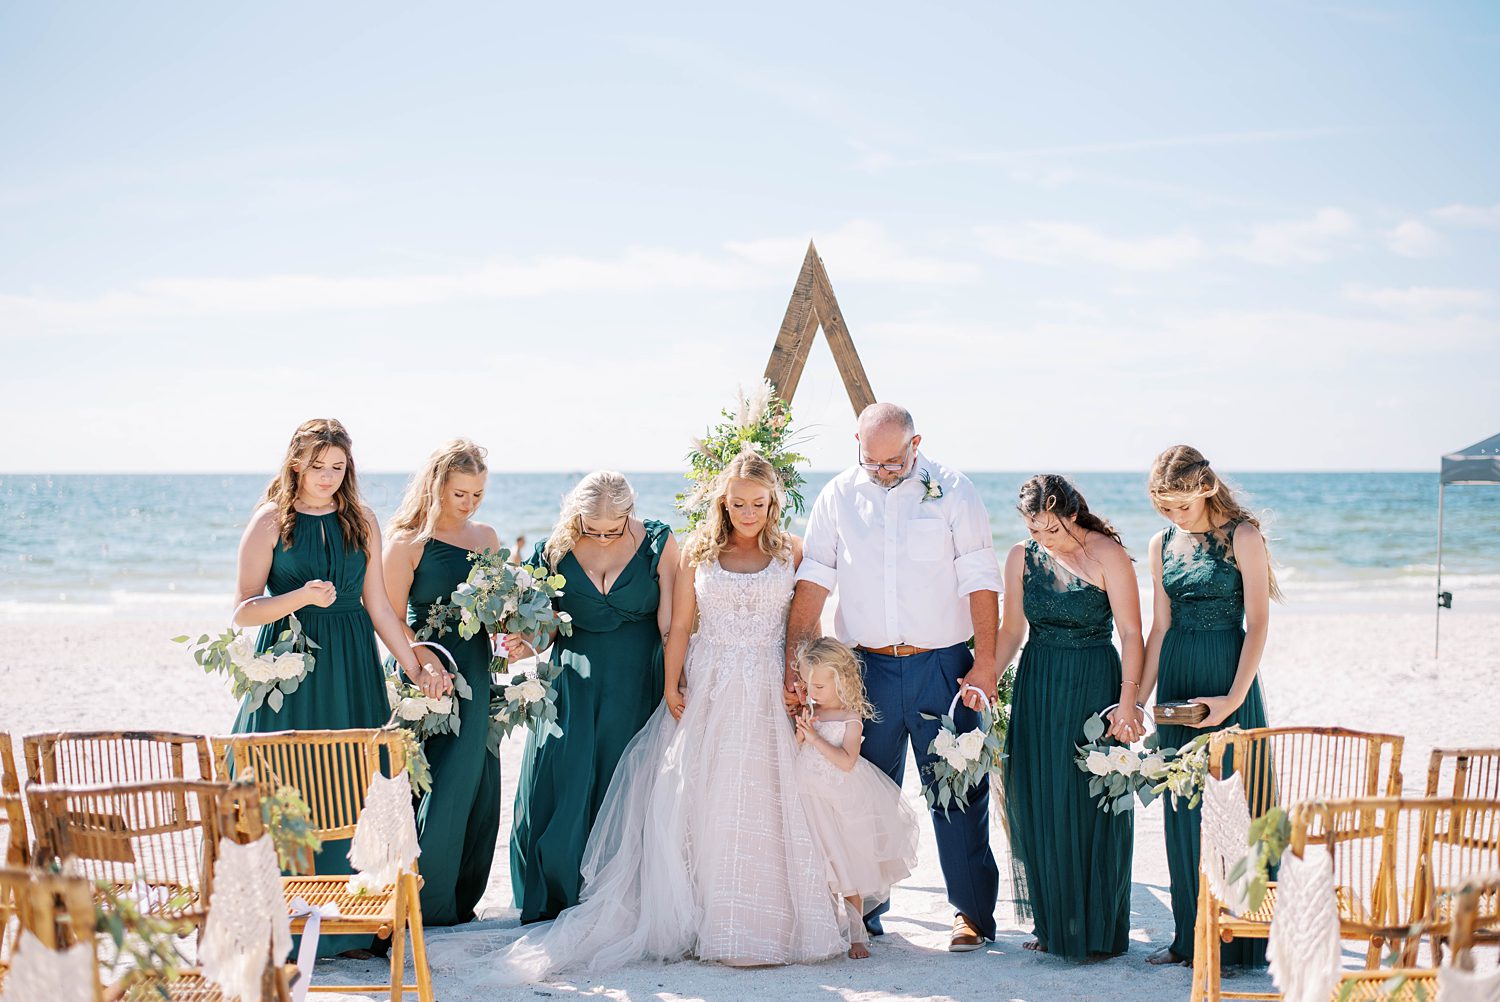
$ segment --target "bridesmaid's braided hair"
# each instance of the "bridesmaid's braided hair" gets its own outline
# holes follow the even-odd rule
[[[296,520],[295,505],[299,490],[299,468],[306,469],[331,447],[342,449],[346,458],[344,477],[333,497],[335,509],[345,543],[361,552],[366,552],[368,540],[367,508],[360,498],[351,438],[342,424],[335,419],[310,419],[297,428],[289,444],[278,474],[270,481],[260,504],[270,503],[276,506],[280,538],[284,547],[291,547]]]
[[[1123,546],[1123,542],[1117,530],[1106,520],[1090,510],[1085,498],[1067,478],[1057,474],[1038,474],[1029,479],[1020,487],[1017,511],[1025,518],[1034,518],[1050,513],[1065,521],[1072,516],[1079,527],[1102,534]]]
[[[1153,463],[1148,483],[1148,493],[1154,506],[1164,515],[1169,506],[1189,504],[1199,498],[1205,499],[1207,517],[1213,525],[1221,526],[1247,522],[1265,535],[1260,519],[1236,497],[1230,485],[1215,473],[1208,461],[1198,449],[1187,445],[1176,445],[1160,453]],[[1268,560],[1268,576],[1271,599],[1279,601],[1284,597]]]
[[[398,510],[392,517],[388,527],[393,534],[397,532],[410,533],[414,542],[424,542],[432,537],[442,509],[441,500],[450,474],[459,473],[479,476],[487,473],[486,450],[468,439],[452,439],[430,455],[426,463],[410,480]]]

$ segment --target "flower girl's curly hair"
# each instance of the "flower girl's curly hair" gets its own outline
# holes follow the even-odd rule
[[[796,669],[804,682],[811,680],[812,672],[820,667],[829,669],[833,674],[835,688],[844,707],[862,719],[878,720],[878,713],[867,697],[859,662],[852,650],[835,638],[823,637],[804,643],[796,653]]]
[[[709,496],[704,517],[685,544],[685,551],[691,566],[713,562],[733,535],[734,527],[726,509],[729,484],[735,480],[745,480],[767,488],[770,494],[765,523],[759,537],[760,549],[769,556],[786,562],[792,555],[791,536],[782,528],[783,486],[776,468],[761,454],[748,449],[735,456],[720,473]]]
[[[392,517],[388,527],[393,534],[410,533],[415,542],[424,542],[432,537],[441,511],[441,502],[449,475],[456,473],[481,476],[487,473],[486,450],[466,439],[453,439],[431,454],[421,470],[413,475],[399,508]]]

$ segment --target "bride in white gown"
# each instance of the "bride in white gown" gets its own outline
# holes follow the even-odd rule
[[[797,744],[782,698],[785,623],[801,541],[781,531],[780,483],[773,467],[757,453],[742,453],[720,476],[705,520],[683,548],[666,651],[666,700],[624,752],[584,851],[580,903],[507,945],[497,946],[494,933],[460,931],[428,942],[433,969],[467,986],[504,986],[536,981],[575,966],[599,971],[643,959],[673,961],[688,957],[744,966],[812,962],[835,956],[848,948],[847,921],[828,889],[827,864],[814,841],[796,791]]]

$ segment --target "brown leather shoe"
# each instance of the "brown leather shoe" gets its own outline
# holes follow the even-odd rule
[[[980,949],[985,945],[986,939],[964,914],[958,913],[954,918],[949,948],[949,952],[968,952]]]

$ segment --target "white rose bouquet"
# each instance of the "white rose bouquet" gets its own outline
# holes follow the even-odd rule
[[[307,674],[313,670],[315,661],[312,651],[320,646],[306,636],[296,616],[288,615],[288,625],[268,650],[257,654],[254,641],[247,631],[231,626],[215,639],[204,633],[195,641],[185,635],[173,638],[173,642],[190,645],[195,662],[207,673],[221,672],[230,679],[233,696],[238,699],[249,696],[248,709],[253,712],[264,703],[279,713],[287,696],[295,692]]]
[[[970,791],[988,776],[998,771],[1003,751],[1004,737],[1008,715],[1006,706],[997,707],[976,687],[966,685],[954,696],[947,713],[940,717],[923,713],[924,718],[940,720],[940,729],[927,751],[936,757],[929,768],[930,780],[922,789],[929,808],[943,809],[945,816],[954,805],[960,812],[967,808]],[[959,735],[953,717],[964,688],[979,692],[986,708],[980,712],[980,725]]]
[[[447,663],[453,676],[454,691],[438,697],[427,697],[419,687],[410,681],[393,661],[387,664],[386,690],[392,712],[391,723],[411,731],[419,741],[440,734],[459,735],[461,727],[459,699],[472,699],[472,689],[447,650],[440,645],[425,641],[417,641],[412,647],[426,646],[435,649]]]
[[[1161,751],[1156,733],[1147,734],[1140,750],[1105,738],[1107,727],[1105,716],[1112,707],[1088,717],[1083,726],[1085,744],[1077,746],[1076,765],[1081,771],[1090,774],[1089,795],[1096,798],[1098,808],[1107,813],[1121,813],[1132,809],[1136,798],[1144,805],[1150,804],[1158,792],[1154,784],[1166,774],[1170,752]]]
[[[468,639],[487,629],[492,637],[511,633],[527,638],[533,649],[551,634],[572,635],[571,617],[553,607],[553,600],[563,595],[566,579],[561,574],[549,574],[544,567],[510,565],[510,550],[503,548],[470,555],[473,566],[467,578],[452,594],[448,602],[435,605],[418,638],[439,635],[453,623],[461,638]],[[490,724],[488,747],[497,755],[501,740],[519,725],[541,731],[544,738],[561,735],[555,704],[556,690],[552,684],[564,668],[539,657],[532,668],[507,675],[509,662],[499,654],[491,661]]]

